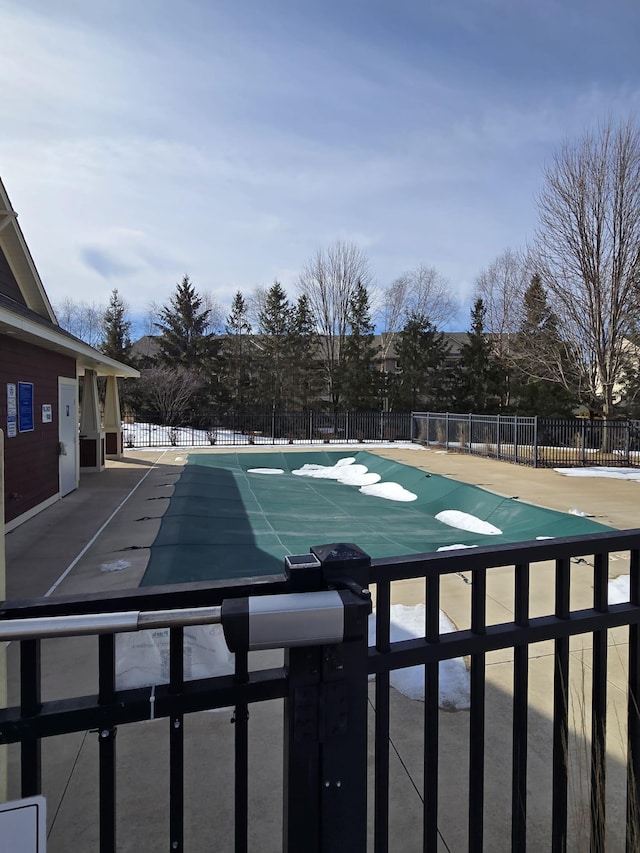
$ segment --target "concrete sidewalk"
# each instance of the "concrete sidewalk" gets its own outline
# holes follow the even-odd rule
[[[139,585],[160,520],[188,454],[195,451],[172,448],[164,451],[127,451],[124,461],[108,463],[106,472],[83,476],[78,490],[6,536],[8,598],[14,600],[41,596],[110,592]],[[392,459],[526,501],[564,511],[576,508],[615,528],[639,527],[640,483],[563,477],[553,471],[521,468],[507,463],[430,450],[390,447],[373,450]],[[186,741],[185,850],[232,851],[232,731],[229,713],[204,713],[190,717]],[[167,848],[167,720],[120,727],[118,734],[119,851],[155,851]],[[43,785],[48,805],[49,853],[97,850],[97,734],[83,733],[51,740],[43,745]],[[512,655],[503,653],[487,657],[487,756],[486,792],[488,836],[486,850],[508,850],[511,842],[505,824],[509,811]],[[251,708],[250,849],[266,853],[280,850],[282,747],[281,702]],[[421,849],[422,705],[392,691],[392,738],[391,832],[403,853]],[[531,844],[547,849],[546,836],[539,836],[549,812],[552,644],[531,648],[530,723]],[[466,796],[468,749],[468,712],[441,713],[441,850],[466,850]],[[43,697],[47,699],[95,692],[95,641],[76,639],[43,643]],[[612,788],[610,850],[622,849],[624,732],[611,738],[609,778]],[[610,633],[610,719],[625,722],[625,633]],[[577,703],[572,747],[576,766],[571,814],[577,828],[584,826],[585,808],[581,761],[589,761],[580,727],[591,727]],[[443,585],[441,607],[459,628],[468,622],[470,589],[463,577],[451,577]],[[489,584],[489,619],[511,619],[513,592],[512,571],[495,570]],[[541,567],[532,584],[531,614],[547,612],[553,592],[551,567]],[[572,647],[577,691],[589,687],[590,673],[587,639]],[[410,604],[423,600],[423,582],[394,583],[393,601]],[[592,596],[591,575],[578,566],[572,576],[572,602]],[[16,704],[17,646],[9,648],[10,704]],[[11,797],[19,796],[16,781],[17,749],[11,748]],[[611,562],[611,576],[627,573],[626,554]]]

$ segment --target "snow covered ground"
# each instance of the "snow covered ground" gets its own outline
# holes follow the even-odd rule
[[[200,430],[188,427],[170,427],[137,422],[132,424],[123,424],[123,440],[125,448],[164,448],[173,446],[182,448],[224,446],[265,446],[310,445],[327,448],[327,443],[319,438],[312,441],[302,439],[274,438],[268,435],[243,433],[213,426],[210,430]],[[392,442],[380,441],[339,440],[332,437],[328,443],[330,447],[341,446],[361,447],[390,446],[422,450],[422,446],[408,442],[396,441]]]
[[[559,474],[570,477],[589,477],[619,479],[634,481],[640,481],[640,468],[613,467],[601,466],[599,467],[569,468],[555,468],[554,470]]]

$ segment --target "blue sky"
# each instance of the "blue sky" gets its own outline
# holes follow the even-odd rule
[[[315,250],[341,239],[353,241],[367,254],[379,289],[419,263],[437,267],[462,303],[454,328],[466,329],[475,279],[504,249],[524,247],[536,225],[535,195],[555,149],[605,120],[636,118],[640,107],[640,4],[635,0],[534,0],[463,0],[444,2],[409,0],[126,0],[0,0],[3,57],[0,66],[0,172],[53,304],[66,298],[104,304],[116,286],[137,317],[153,302],[165,303],[185,272],[200,291],[210,291],[226,312],[236,289],[246,294],[278,278],[293,297],[298,271]]]

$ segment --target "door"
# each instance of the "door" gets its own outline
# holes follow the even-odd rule
[[[59,380],[59,484],[61,498],[77,488],[78,425],[77,408],[77,387],[76,382]]]

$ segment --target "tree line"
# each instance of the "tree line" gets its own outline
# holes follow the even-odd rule
[[[215,409],[256,410],[419,410],[571,416],[579,405],[604,417],[639,415],[640,167],[640,131],[630,122],[615,126],[610,123],[559,149],[547,170],[537,199],[538,225],[532,244],[522,251],[506,250],[477,276],[467,331],[454,351],[444,329],[458,309],[448,282],[433,267],[422,265],[401,275],[384,291],[376,289],[367,257],[355,244],[341,241],[317,251],[301,270],[293,298],[278,281],[248,294],[236,291],[227,317],[208,294],[201,294],[186,274],[166,304],[155,309],[153,320],[154,348],[136,362],[144,374],[138,382],[126,384],[128,401],[139,413],[173,422],[188,413]],[[90,313],[68,301],[58,313],[61,324],[117,360],[136,364],[125,302],[114,290],[107,310]],[[73,308],[84,325],[73,326]]]

